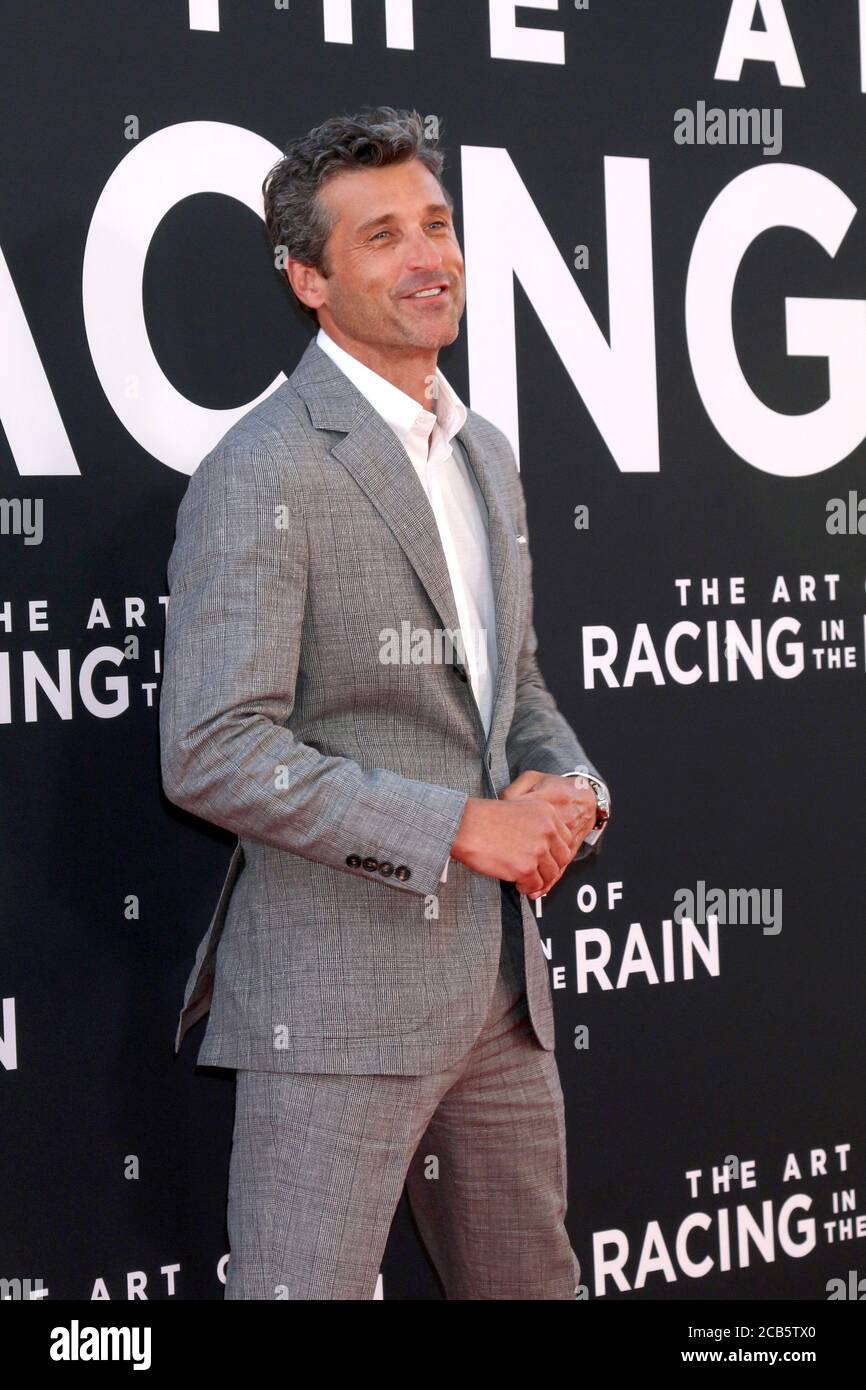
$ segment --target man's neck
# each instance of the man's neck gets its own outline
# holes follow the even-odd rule
[[[341,348],[408,395],[423,408],[435,412],[435,402],[428,389],[431,378],[435,376],[437,367],[438,349],[411,347],[397,350],[353,339],[332,326],[323,324],[324,331]]]

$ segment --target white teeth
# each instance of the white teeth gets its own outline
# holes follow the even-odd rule
[[[416,292],[409,297],[430,297],[438,295],[442,292],[441,287],[433,287],[433,288]]]

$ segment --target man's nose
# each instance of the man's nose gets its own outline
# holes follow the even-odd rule
[[[413,235],[407,250],[406,262],[407,268],[438,270],[443,264],[442,250],[435,240],[419,228]]]

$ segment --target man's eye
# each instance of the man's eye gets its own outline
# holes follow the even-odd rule
[[[444,219],[437,219],[428,224],[429,227],[438,227],[447,229],[449,224]],[[383,237],[392,235],[390,229],[383,229],[371,237],[370,240],[377,240]]]

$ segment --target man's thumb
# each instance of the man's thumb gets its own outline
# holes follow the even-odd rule
[[[532,770],[527,770],[519,775],[500,795],[500,799],[507,799],[524,795],[532,790],[545,774]]]

